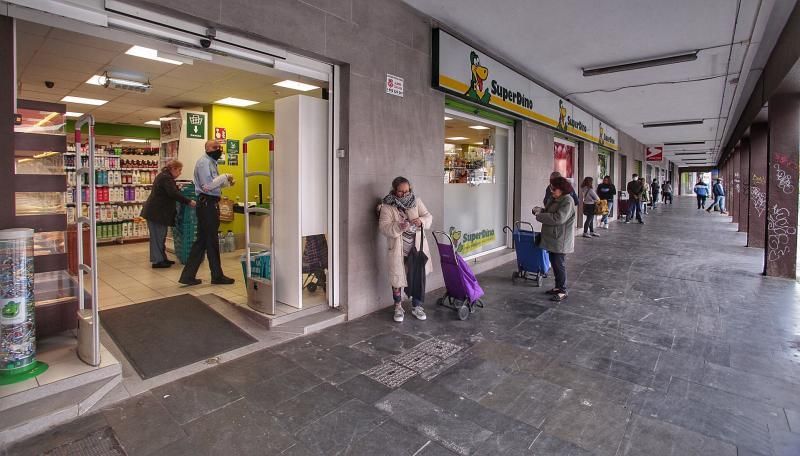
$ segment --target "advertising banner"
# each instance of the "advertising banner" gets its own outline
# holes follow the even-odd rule
[[[464,99],[540,123],[598,144],[612,150],[618,150],[618,132],[566,100],[469,45],[441,30],[435,29],[433,33],[434,48],[432,82],[434,87]]]
[[[659,162],[663,161],[663,146],[647,146],[646,149],[646,154],[645,154],[647,162]]]

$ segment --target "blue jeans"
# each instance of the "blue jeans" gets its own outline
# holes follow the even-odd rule
[[[629,203],[628,211],[626,221],[632,220],[635,214],[638,221],[642,222],[642,215],[641,217],[642,212],[641,203],[639,200],[635,200],[631,199]]]
[[[716,196],[715,200],[712,206],[709,207],[710,210],[713,206],[717,206],[719,208],[720,212],[726,212],[725,203],[725,197],[724,195],[722,196]]]
[[[612,198],[611,200],[607,200],[608,204],[608,212],[607,214],[602,216],[601,221],[601,225],[604,225],[609,223],[609,219],[610,215],[613,219],[613,216],[614,202]]]

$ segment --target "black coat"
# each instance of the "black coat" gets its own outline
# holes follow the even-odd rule
[[[153,185],[152,191],[144,205],[141,214],[142,217],[155,223],[168,226],[174,226],[177,210],[175,202],[180,202],[184,204],[190,204],[191,200],[182,195],[177,186],[175,180],[172,176],[169,171],[163,171],[157,175]]]

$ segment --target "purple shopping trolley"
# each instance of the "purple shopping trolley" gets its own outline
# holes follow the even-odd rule
[[[460,320],[465,320],[479,307],[485,307],[481,299],[484,293],[472,271],[465,260],[457,253],[449,235],[441,231],[434,231],[433,236],[436,241],[440,257],[440,261],[446,288],[446,294],[438,299],[437,303],[457,311]],[[447,239],[449,243],[443,243],[439,241],[440,236]]]

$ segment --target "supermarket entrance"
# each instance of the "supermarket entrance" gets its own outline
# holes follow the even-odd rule
[[[37,217],[61,217],[61,221],[36,234],[37,318],[39,340],[74,334],[77,286],[75,219],[89,215],[89,205],[75,202],[79,191],[84,201],[96,200],[98,294],[86,297],[98,306],[102,328],[103,312],[185,294],[197,297],[234,323],[261,324],[251,334],[338,306],[335,263],[335,178],[333,163],[335,113],[333,67],[283,52],[280,58],[268,59],[264,53],[246,59],[233,52],[204,53],[150,36],[59,19],[50,21],[44,13],[41,22],[15,19],[16,37],[17,112],[22,116],[16,131],[15,173],[19,176],[46,176],[47,188],[15,194],[17,215],[37,227]],[[184,167],[176,180],[181,196],[195,201],[199,193],[192,180],[196,164],[207,159],[206,142],[215,140],[223,154],[215,161],[220,174],[230,174],[230,182],[221,189],[219,247],[223,272],[236,283],[225,285],[213,284],[206,259],[197,273],[200,285],[188,286],[177,283],[197,231],[196,209],[178,202],[175,223],[167,232],[166,248],[171,267],[156,267],[150,257],[148,224],[139,215],[164,167],[177,159]],[[253,306],[245,275],[245,234],[248,230],[252,247],[251,276],[273,289],[274,309]],[[88,114],[95,118],[94,163],[90,163],[86,129],[76,142],[74,120]],[[94,165],[95,188],[78,185],[76,169]],[[258,140],[245,144],[245,138],[262,133],[274,135],[274,141]],[[250,176],[245,189],[245,172],[272,173]]]

